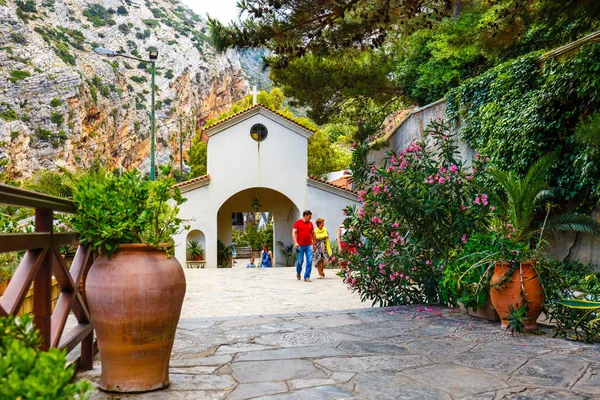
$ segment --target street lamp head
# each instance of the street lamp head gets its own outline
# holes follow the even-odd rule
[[[119,54],[116,51],[99,47],[94,49],[94,52],[100,55],[102,55],[110,57],[115,57]]]
[[[149,51],[149,59],[153,61],[157,59],[158,55],[158,51],[156,50],[153,50]]]

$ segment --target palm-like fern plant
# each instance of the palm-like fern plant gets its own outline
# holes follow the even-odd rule
[[[524,178],[520,177],[512,171],[507,172],[494,169],[489,172],[495,177],[502,189],[499,204],[510,228],[511,238],[514,242],[525,243],[531,248],[538,239],[542,239],[545,234],[558,231],[567,232],[581,232],[600,236],[600,223],[589,216],[573,212],[567,212],[556,215],[551,215],[549,205],[544,219],[538,218],[540,207],[551,195],[548,173],[556,159],[556,154],[549,154],[542,157],[531,166]]]

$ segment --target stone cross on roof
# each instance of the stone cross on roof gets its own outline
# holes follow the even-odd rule
[[[253,105],[256,105],[257,103],[257,96],[260,92],[257,88],[256,86],[253,86],[251,91],[249,93],[253,95]]]

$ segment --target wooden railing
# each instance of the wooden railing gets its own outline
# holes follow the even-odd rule
[[[43,340],[42,349],[46,350],[52,347],[65,348],[68,354],[80,343],[81,351],[78,361],[78,370],[90,370],[93,366],[94,333],[85,298],[84,283],[90,266],[93,261],[93,255],[91,251],[80,245],[69,270],[59,252],[59,246],[79,244],[78,235],[74,233],[53,233],[54,212],[76,213],[75,205],[70,201],[35,192],[0,184],[0,204],[31,208],[35,208],[35,233],[17,234],[0,234],[0,253],[26,250],[25,254],[0,300],[0,316],[16,315],[29,289],[33,282],[33,308],[34,322]],[[61,294],[52,313],[51,287],[53,275],[61,288]],[[65,327],[71,310],[78,323],[65,333]]]

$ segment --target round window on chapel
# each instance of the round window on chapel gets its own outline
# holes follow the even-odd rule
[[[251,136],[255,141],[260,142],[266,139],[268,134],[268,130],[267,129],[264,125],[260,124],[256,124],[252,126],[250,133]]]

